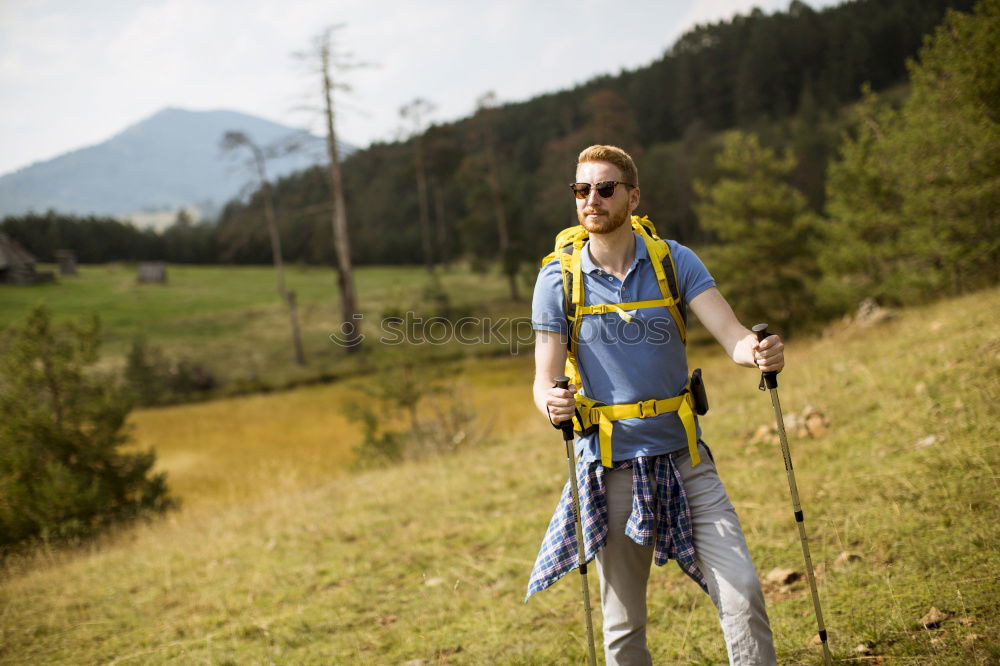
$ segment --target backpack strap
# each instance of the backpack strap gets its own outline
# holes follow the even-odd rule
[[[567,343],[567,356],[564,372],[570,379],[570,383],[581,388],[581,379],[576,359],[576,353],[578,344],[580,325],[582,321],[580,310],[584,301],[581,261],[581,253],[585,238],[576,238],[570,243],[556,249],[552,254],[559,262],[562,279],[564,303],[564,311],[566,315],[569,327],[569,333]],[[560,239],[564,237],[561,233]]]
[[[656,307],[667,307],[674,321],[682,342],[686,345],[686,309],[681,297],[675,264],[668,243],[657,236],[651,221],[646,217],[632,216],[632,229],[642,238],[655,272],[662,299],[616,304],[585,305],[582,270],[582,249],[588,235],[582,227],[573,227],[565,230],[557,236],[555,248],[543,261],[543,265],[558,259],[562,278],[564,307],[569,327],[565,373],[576,387],[581,387],[581,378],[576,357],[578,349],[580,328],[584,315],[615,313],[628,323],[633,317],[627,310]],[[646,418],[664,413],[677,412],[686,433],[693,466],[700,462],[696,444],[696,426],[690,391],[686,388],[680,395],[660,400],[649,400],[634,404],[604,405],[576,393],[577,406],[573,429],[586,435],[598,429],[602,465],[611,467],[613,422],[627,418]]]
[[[686,325],[686,308],[681,297],[675,264],[667,241],[647,232],[644,224],[633,225],[643,240],[650,256],[661,292],[670,313],[674,320],[682,342],[686,345],[687,338]]]

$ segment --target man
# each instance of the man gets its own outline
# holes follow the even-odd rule
[[[663,298],[647,242],[631,228],[630,219],[640,200],[637,170],[630,156],[618,147],[594,145],[579,154],[574,189],[579,222],[590,234],[579,255],[584,305],[613,304],[599,313],[589,313],[580,320],[574,352],[582,387],[552,388],[552,378],[563,374],[570,332],[559,261],[549,262],[539,273],[533,298],[532,319],[536,333],[534,401],[554,425],[572,418],[579,404],[639,406],[632,403],[673,405],[666,413],[643,413],[641,418],[615,418],[606,437],[596,432],[579,436],[576,446],[588,561],[596,552],[604,623],[604,646],[607,664],[651,664],[646,643],[646,586],[653,555],[658,565],[674,558],[710,595],[718,610],[731,664],[776,664],[776,659],[762,592],[734,509],[717,474],[710,452],[698,436],[694,418],[680,406],[688,383],[688,367],[679,322],[664,308],[648,304]],[[754,334],[741,325],[701,261],[687,248],[669,240],[680,297],[738,364],[775,372],[783,369],[783,342],[773,335],[758,343]],[[548,586],[576,564],[575,548],[569,548],[572,516],[566,491],[550,526],[529,585],[529,594]]]

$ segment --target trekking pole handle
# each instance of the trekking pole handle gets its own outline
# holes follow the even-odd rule
[[[554,425],[562,431],[566,440],[571,440],[573,436],[573,423],[572,419],[570,419]],[[566,376],[557,376],[552,379],[555,388],[568,389],[569,386],[570,378]]]
[[[778,385],[777,382],[777,372],[762,372],[761,384],[759,388],[763,391],[765,384],[768,389],[776,389]],[[768,328],[768,324],[764,323],[758,323],[751,329],[756,336],[759,343],[770,335]]]

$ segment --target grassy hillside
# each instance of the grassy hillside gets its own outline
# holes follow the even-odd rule
[[[77,553],[46,553],[8,566],[0,586],[0,663],[385,664],[518,664],[583,663],[585,653],[578,585],[567,579],[522,605],[529,569],[564,480],[565,466],[559,436],[532,413],[528,393],[532,360],[527,355],[463,368],[461,383],[484,417],[500,412],[491,440],[451,455],[363,473],[345,473],[338,465],[357,436],[343,421],[342,398],[354,389],[337,386],[136,413],[137,441],[155,444],[185,507],[165,520],[129,530]],[[1000,290],[909,311],[872,329],[850,328],[792,345],[780,390],[786,414],[813,405],[829,418],[829,433],[818,439],[792,439],[792,451],[834,654],[841,663],[990,664],[1000,659],[1000,562],[998,404],[1000,397]],[[759,571],[802,568],[780,453],[774,445],[748,443],[747,433],[770,420],[770,400],[756,389],[756,373],[733,366],[713,347],[693,351],[708,380],[713,409],[702,425],[741,518]],[[721,633],[707,598],[671,564],[654,572],[650,582],[651,646],[656,663],[724,664]],[[816,631],[807,589],[797,584],[768,593],[780,664],[821,664],[808,640]],[[919,623],[933,605],[949,617],[930,629]]]

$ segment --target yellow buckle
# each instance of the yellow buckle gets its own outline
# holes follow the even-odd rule
[[[647,418],[657,416],[656,403],[656,399],[652,399],[644,401],[638,403],[639,409],[639,418]]]

